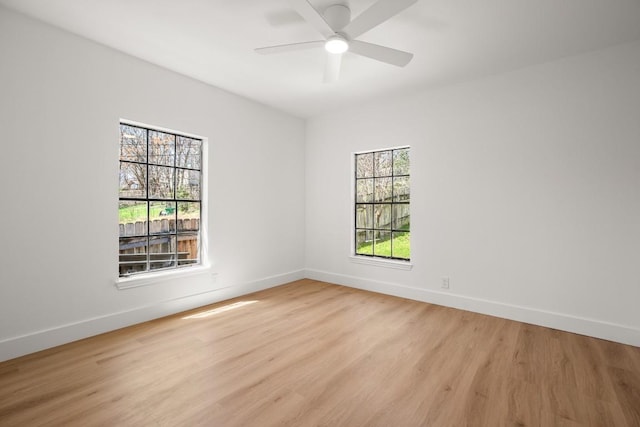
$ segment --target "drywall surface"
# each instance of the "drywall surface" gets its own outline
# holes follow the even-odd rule
[[[0,178],[2,182],[0,220],[2,226],[0,252],[0,360],[143,320],[302,277],[304,264],[304,153],[304,121],[168,71],[4,9],[0,7]],[[119,120],[123,118],[208,138],[208,180],[205,184],[209,216],[203,221],[207,228],[209,272],[122,291],[114,286],[118,273],[118,167]]]
[[[640,43],[631,43],[480,80],[398,98],[309,120],[307,127],[306,156],[306,262],[307,276],[530,322],[640,345],[640,190]],[[405,271],[350,262],[352,217],[352,152],[411,145],[412,203],[411,240],[413,269]],[[440,285],[443,277],[450,277],[450,290],[442,290]]]

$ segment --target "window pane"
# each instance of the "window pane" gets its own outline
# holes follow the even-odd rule
[[[356,203],[367,202],[373,202],[373,185],[374,179],[357,179],[356,182],[356,192],[357,190],[356,199]]]
[[[144,164],[140,164],[124,162],[120,162],[120,192],[119,197],[143,198],[146,197],[146,167]]]
[[[201,175],[200,171],[179,169],[176,171],[177,187],[177,192],[176,199],[186,199],[195,200],[200,199],[200,189],[201,181],[200,179]]]
[[[119,203],[119,218],[120,236],[135,236],[146,235],[147,207],[147,202],[143,201],[121,201]]]
[[[373,177],[373,153],[368,153],[364,154],[356,154],[356,178],[364,178]]]
[[[410,259],[410,233],[406,232],[392,232],[392,245],[393,257],[406,259]]]
[[[392,228],[395,230],[404,230],[408,231],[410,228],[410,204],[394,204],[392,209],[393,213],[393,219]]]
[[[147,269],[147,237],[125,238],[121,237],[119,240],[119,271],[120,275],[125,275],[148,270]]]
[[[196,202],[178,202],[178,207],[177,211],[178,217],[178,231],[196,231],[200,230],[200,203]]]
[[[175,142],[175,137],[174,135],[156,131],[149,131],[149,163],[154,164],[174,166]]]
[[[373,255],[373,231],[369,230],[356,230],[356,254]]]
[[[388,257],[392,256],[391,253],[391,242],[390,240],[391,236],[391,232],[380,231],[376,231],[374,238],[374,247],[373,251],[374,255]]]
[[[176,229],[176,202],[160,202],[156,201],[154,202],[150,202],[150,216],[151,222],[149,228],[150,234],[169,233],[175,233]]]
[[[397,177],[393,178],[393,200],[399,202],[406,202],[410,201],[410,179],[407,175],[403,177]]]
[[[356,205],[356,228],[373,228],[373,205]]]
[[[407,147],[406,149],[394,150],[393,155],[393,175],[409,175],[410,163],[409,154],[409,150]]]
[[[147,150],[146,138],[147,134],[145,129],[140,128],[128,125],[120,124],[120,160],[125,160],[141,162],[146,162]]]
[[[185,265],[197,263],[199,262],[200,245],[198,233],[187,233],[177,235],[178,243],[178,265]]]
[[[374,175],[375,177],[392,176],[392,151],[383,151],[379,152],[374,152],[374,165],[375,163]]]
[[[158,235],[158,236],[149,236],[150,244],[149,248],[150,254],[150,269],[153,270],[163,268],[175,267],[177,265],[176,248],[176,235]]]
[[[392,182],[393,184],[392,178],[375,178],[374,182],[375,192],[374,190],[375,198],[375,202],[391,202],[392,196]]]
[[[149,234],[162,234],[175,233],[176,229],[176,223],[175,218],[170,219],[165,218],[161,219],[156,219],[151,221],[149,228]]]
[[[173,199],[174,195],[174,169],[170,167],[154,166],[149,165],[149,198]]]
[[[119,239],[120,244],[119,249],[121,255],[132,254],[147,254],[147,237],[123,237]]]
[[[375,204],[374,207],[374,229],[391,229],[391,204]]]
[[[175,220],[177,210],[175,201],[156,201],[154,202],[150,202],[150,215],[152,222],[153,220],[164,219]]]
[[[176,154],[176,166],[193,169],[201,169],[201,153],[202,141],[200,140],[179,136],[177,137]]]

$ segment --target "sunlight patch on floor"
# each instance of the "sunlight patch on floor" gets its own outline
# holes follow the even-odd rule
[[[228,311],[258,302],[257,300],[253,300],[249,301],[241,301],[224,306],[190,315],[182,318],[183,319],[199,319],[209,317],[221,313]]]

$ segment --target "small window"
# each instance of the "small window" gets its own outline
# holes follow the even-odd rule
[[[355,154],[355,251],[356,255],[405,260],[410,260],[410,167],[409,147],[382,150]]]
[[[140,273],[199,265],[201,261],[202,165],[202,140],[178,134],[120,122],[119,220],[119,273],[121,277]]]

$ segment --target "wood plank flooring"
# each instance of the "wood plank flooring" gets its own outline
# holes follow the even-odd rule
[[[247,296],[124,329],[0,363],[0,426],[426,426],[640,426],[640,348],[624,345],[497,318],[338,286],[310,280],[303,280]]]

